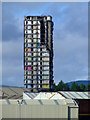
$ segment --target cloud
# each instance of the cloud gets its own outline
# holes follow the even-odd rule
[[[10,41],[11,40],[12,42],[13,38],[17,40],[17,39],[23,35],[23,33],[20,29],[19,30],[20,26],[22,26],[22,20],[20,24],[20,19],[18,18],[17,20],[14,16],[14,15],[7,16],[7,19],[6,16],[3,15],[3,16],[2,20],[3,18],[2,25],[2,40],[5,41]],[[22,30],[23,30],[23,29],[22,28]]]
[[[3,59],[2,67],[3,65],[2,70],[2,83],[5,84],[10,85],[14,85],[13,83],[17,83],[15,85],[17,86],[24,85],[22,84],[24,80],[24,74],[23,59],[23,50],[24,52],[23,48],[23,44],[22,44],[23,42],[21,41],[23,41],[20,37],[20,41],[19,39],[18,42],[14,40],[10,41],[8,41],[8,44],[5,40],[3,43],[3,52],[2,61]]]
[[[53,17],[54,25],[54,79],[57,84],[61,79],[65,82],[72,80],[81,79],[87,79],[88,73],[88,3],[63,3],[59,2],[43,3],[35,3],[31,2],[29,3],[3,3],[3,17],[2,15],[3,23],[3,83],[6,84],[15,84],[23,85],[23,44],[24,40],[23,36],[24,32],[23,20],[25,15],[50,15]],[[16,79],[17,81],[18,79],[18,84],[17,83]]]
[[[50,6],[51,3],[36,3],[30,2],[28,3],[3,3],[2,12],[2,20],[3,18],[2,23],[2,39],[3,41],[7,40],[5,41],[13,40],[14,37],[16,40],[20,37],[24,36],[23,32],[24,30],[24,16],[29,15],[35,14],[36,15],[43,14],[43,12],[40,12]],[[37,10],[37,14],[36,12]]]
[[[59,82],[61,79],[64,80],[65,82],[68,81],[78,79],[83,79],[83,75],[88,76],[88,46],[87,48],[88,44],[88,40],[87,39],[82,36],[82,37],[78,35],[72,34],[67,34],[64,39],[60,41],[61,40],[56,40],[56,42],[54,42],[54,52],[55,50],[54,55],[55,53],[54,58],[54,72],[55,80],[57,79]],[[86,41],[84,40],[86,39]],[[73,37],[74,36],[76,37]]]
[[[86,78],[87,80],[88,74],[88,4],[86,3],[65,3],[64,5],[67,6],[68,6],[62,13],[59,9],[61,8],[57,7],[61,4],[58,4],[58,6],[54,8],[54,6],[53,5],[49,11],[51,11],[52,15],[56,18],[57,17],[56,21],[55,19],[54,32],[54,69],[54,78],[56,83],[60,81],[61,79],[65,81],[65,82],[68,81],[78,79],[83,79],[83,76],[87,76]],[[62,7],[63,7],[63,2],[61,6]],[[55,12],[53,11],[56,10]],[[85,68],[85,72],[84,70]],[[55,16],[56,14],[56,17]]]

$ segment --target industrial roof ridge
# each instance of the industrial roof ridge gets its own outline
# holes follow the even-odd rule
[[[76,99],[74,98],[80,99],[78,98],[83,99],[89,99],[90,98],[90,94],[87,93],[89,92],[76,92],[72,91],[68,92],[60,91],[59,92],[68,98],[72,98]],[[73,94],[72,95],[72,93],[73,93]]]
[[[58,99],[59,96],[58,95],[59,93],[62,97],[63,97],[67,99],[76,99],[74,98],[79,99],[90,99],[90,91],[82,91],[84,92],[80,91],[81,92],[77,91],[65,91],[51,92],[38,92],[34,93],[29,91],[29,89],[20,87],[15,87],[17,88],[13,87],[8,87],[10,88],[6,87],[0,87],[0,90],[1,94],[0,99],[6,99],[4,98],[13,99],[22,99],[23,97],[23,93],[24,93],[31,99],[37,99],[41,98],[41,100],[43,96],[44,98],[42,99],[56,99],[54,98]],[[58,94],[56,94],[57,92]],[[59,99],[61,99],[60,97]]]

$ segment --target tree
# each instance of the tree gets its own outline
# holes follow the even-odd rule
[[[83,91],[85,90],[85,86],[82,82],[80,85],[80,90]]]
[[[87,91],[90,91],[90,84],[88,84],[86,88]]]
[[[69,86],[66,82],[66,84],[64,84],[64,90],[69,90]]]
[[[52,92],[56,92],[57,91],[57,87],[55,83],[53,84],[53,88],[48,91]]]
[[[72,91],[79,91],[80,89],[77,83],[73,82],[71,88]]]
[[[63,90],[64,88],[64,82],[61,80],[57,86],[57,91]]]
[[[54,82],[53,91],[56,92],[57,91],[57,87],[55,83]]]

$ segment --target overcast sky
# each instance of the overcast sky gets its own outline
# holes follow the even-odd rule
[[[27,3],[22,3],[20,2],[14,3],[7,2],[9,3],[2,3],[2,34],[2,54],[3,52],[2,59],[3,60],[2,67],[3,76],[2,82],[4,85],[23,86],[24,82],[24,72],[23,61],[24,33],[24,16],[31,15],[50,15],[53,17],[54,27],[54,37],[53,35],[54,43],[53,41],[54,47],[54,77],[55,83],[58,83],[61,79],[65,82],[77,80],[87,80],[88,78],[88,3],[68,3],[61,3],[63,2],[55,3],[35,3],[31,2]]]

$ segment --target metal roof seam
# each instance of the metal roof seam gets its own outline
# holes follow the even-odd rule
[[[57,104],[55,105],[59,105],[58,101],[56,100],[53,101]]]
[[[13,90],[9,87],[7,88],[9,89],[15,93],[18,94],[17,92]]]
[[[10,95],[3,91],[2,92],[8,96]],[[1,90],[0,90],[1,91]]]
[[[75,96],[71,93],[73,92],[69,92],[69,94],[75,98]]]
[[[78,92],[77,93],[80,97],[84,99]]]
[[[86,92],[83,93],[88,97],[88,94],[87,96]]]
[[[10,103],[10,102],[7,98],[6,100],[9,105]]]
[[[43,102],[40,100],[38,100],[41,105],[43,105]]]
[[[65,92],[64,94],[65,94],[70,97],[67,98],[72,98],[69,94]]]
[[[27,92],[26,95],[27,95],[32,99],[34,98],[29,94]]]
[[[56,94],[54,94],[51,96],[50,97],[49,99],[50,99]]]
[[[64,97],[67,98],[67,97],[62,94],[62,93],[58,91],[57,93],[58,93]]]

